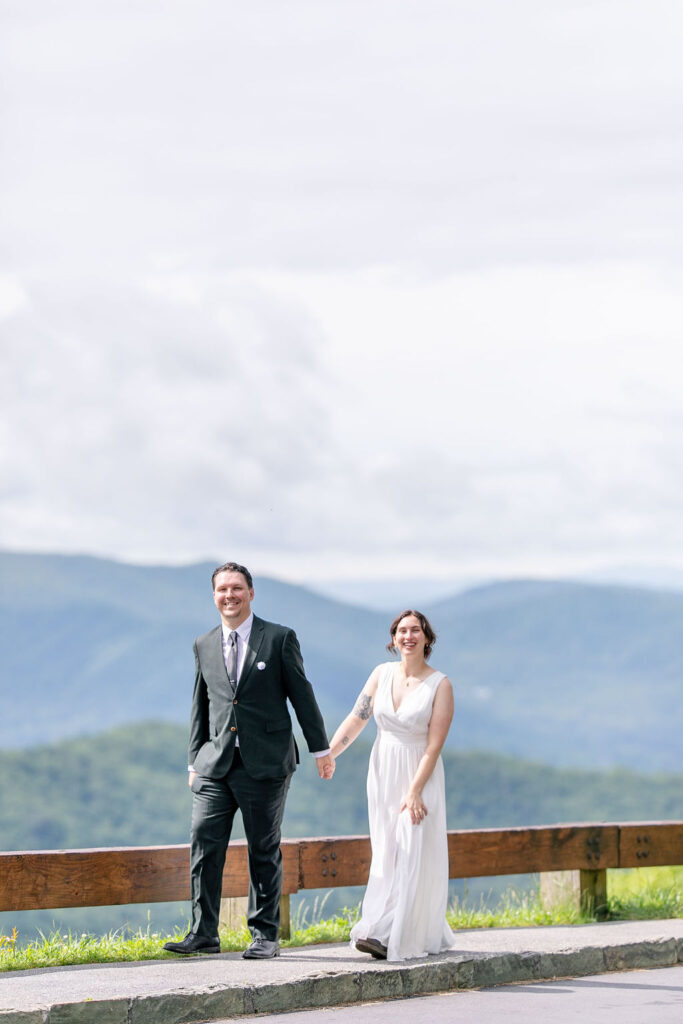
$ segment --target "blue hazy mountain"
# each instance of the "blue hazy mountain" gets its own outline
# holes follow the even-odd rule
[[[0,747],[25,746],[148,718],[187,723],[194,676],[192,640],[219,621],[210,589],[211,563],[181,567],[155,567],[128,565],[89,557],[0,553],[0,680]],[[300,637],[307,671],[328,713],[336,715],[355,699],[373,664],[381,659],[387,616],[324,599],[308,590],[263,577],[257,581],[254,610],[265,618],[293,625]]]
[[[467,731],[457,744],[581,767],[620,764],[639,771],[680,770],[683,764],[683,593],[563,582],[524,581],[495,584],[471,590],[428,609],[440,628],[438,663],[451,667],[459,684],[459,710]]]
[[[683,593],[564,582],[512,581],[472,588],[425,608],[440,636],[432,660],[456,685],[456,715],[448,743],[454,748],[486,750],[559,764],[592,767],[620,764],[641,772],[682,770]],[[147,719],[186,723],[193,680],[192,639],[218,621],[211,595],[209,563],[180,567],[136,566],[87,557],[0,553],[1,606],[0,645],[0,747],[30,746]],[[358,606],[326,598],[310,589],[267,578],[257,579],[254,610],[263,617],[292,625],[299,635],[308,673],[314,683],[330,728],[348,710],[372,667],[386,658],[388,614],[362,608],[362,587],[357,594]]]

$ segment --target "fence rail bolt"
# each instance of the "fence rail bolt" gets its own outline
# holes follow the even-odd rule
[[[599,861],[601,853],[600,848],[600,837],[596,835],[588,837],[586,841],[587,852],[586,855],[588,861]]]

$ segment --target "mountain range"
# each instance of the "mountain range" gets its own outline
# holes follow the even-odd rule
[[[559,765],[591,768],[621,765],[639,772],[682,771],[683,594],[673,591],[559,581],[519,580],[471,588],[424,608],[439,635],[431,662],[449,675],[455,685],[456,711],[448,745],[459,750],[482,750]],[[22,747],[98,732],[105,728],[150,718],[183,724],[187,722],[193,676],[192,639],[218,621],[210,589],[211,564],[203,563],[179,567],[130,565],[93,557],[26,554],[0,552],[0,747]],[[294,626],[330,730],[352,705],[372,666],[391,657],[385,650],[390,615],[362,607],[362,586],[355,605],[331,599],[304,587],[268,578],[256,579],[255,613]]]

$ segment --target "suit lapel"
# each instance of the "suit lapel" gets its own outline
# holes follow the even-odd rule
[[[265,631],[263,621],[255,616],[253,621],[245,658],[240,677],[238,682],[238,686],[242,686],[247,680],[254,666],[263,637]]]
[[[223,653],[223,638],[222,627],[218,625],[211,640],[210,649],[210,665],[216,675],[225,685],[228,692],[234,695],[234,688],[231,684],[228,676]]]

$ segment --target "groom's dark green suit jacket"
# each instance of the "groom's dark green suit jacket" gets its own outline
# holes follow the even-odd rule
[[[257,779],[277,778],[291,774],[295,769],[298,758],[287,701],[292,704],[310,752],[322,751],[329,747],[324,725],[311,685],[305,676],[301,652],[296,635],[292,629],[254,617],[246,654],[236,691],[230,686],[223,656],[222,629],[220,625],[197,639],[194,645],[196,672],[192,705],[188,762],[200,776],[218,778],[227,774],[232,763],[237,735],[241,757],[248,774]]]

